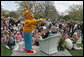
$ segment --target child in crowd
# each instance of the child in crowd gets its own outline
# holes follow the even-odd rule
[[[4,43],[6,43],[6,36],[5,33],[1,39],[1,42]]]
[[[15,43],[14,39],[12,38],[14,37],[10,37],[7,45],[10,47],[8,48],[14,49]]]
[[[65,40],[66,39],[69,38],[67,31],[64,35]]]
[[[13,50],[18,50],[19,48],[19,46],[20,40],[18,36],[15,38],[15,46]]]
[[[81,50],[82,48],[77,46],[77,42],[79,38],[79,34],[76,32],[74,32],[74,33],[71,40],[73,41],[73,49],[77,50]]]
[[[13,32],[14,36],[17,32],[15,29]]]
[[[15,44],[18,44],[20,41],[19,37],[17,36],[15,39]]]
[[[10,37],[14,37],[13,38],[15,41],[15,37],[13,32],[10,32]]]
[[[37,29],[35,36],[34,34],[34,39],[33,40],[35,41],[34,45],[39,46],[39,41],[41,37]]]
[[[72,37],[73,33],[72,28],[70,28],[69,32],[69,36]]]
[[[61,34],[63,33],[59,31],[61,30],[57,28],[57,33]]]
[[[52,33],[56,33],[57,32],[57,28],[55,26],[51,26],[52,28]]]
[[[42,30],[41,35],[43,39],[47,38],[50,32],[47,28],[46,30],[46,27],[43,27],[43,32]]]
[[[8,43],[9,37],[9,32],[7,30],[6,35],[6,43]]]
[[[18,31],[16,35],[15,36],[15,37],[19,37],[19,38],[21,42],[22,37],[19,31]]]

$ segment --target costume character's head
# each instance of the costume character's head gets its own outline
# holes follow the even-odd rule
[[[26,10],[28,9],[26,8],[25,7],[23,15],[25,19],[33,19],[34,18],[34,14],[32,14],[30,13],[30,9]]]

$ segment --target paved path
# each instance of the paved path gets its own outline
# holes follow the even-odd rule
[[[30,54],[23,52],[17,51],[13,51],[13,54],[10,56],[72,56],[68,51],[68,50],[63,51],[59,52],[49,55],[41,51],[40,52],[39,45],[38,47],[34,47],[34,48],[36,51],[36,53],[34,54]]]

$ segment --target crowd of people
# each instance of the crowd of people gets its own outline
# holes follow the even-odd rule
[[[46,19],[43,23],[36,25],[34,31],[31,33],[33,33],[32,38],[33,43],[31,44],[34,45],[39,46],[39,40],[44,39],[50,36],[49,35],[49,34],[53,34],[58,33],[62,34],[62,37],[71,39],[74,45],[73,48],[77,50],[77,49],[81,49],[75,44],[80,43],[78,44],[83,43],[83,21],[82,23],[78,22],[63,22],[62,20],[52,21],[50,19]],[[18,43],[23,42],[24,42],[24,38],[23,35],[24,37],[23,33],[24,19],[19,18],[17,19],[10,17],[6,18],[5,20],[1,19],[1,42],[6,44],[10,49],[14,49],[17,44],[18,46]]]

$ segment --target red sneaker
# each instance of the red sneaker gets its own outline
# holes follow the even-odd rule
[[[34,53],[34,51],[30,50],[26,51],[28,50],[25,50],[27,54],[28,53]]]

